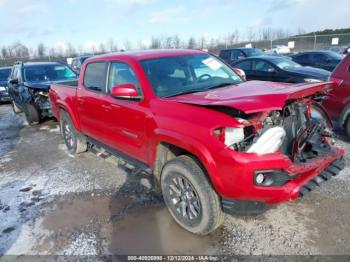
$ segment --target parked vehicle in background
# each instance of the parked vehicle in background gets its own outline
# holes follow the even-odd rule
[[[48,95],[50,84],[63,81],[72,81],[77,79],[76,74],[67,66],[63,64],[54,62],[46,62],[26,63],[18,62],[13,66],[8,83],[8,90],[10,97],[11,95],[13,109],[15,113],[24,112],[27,120],[31,125],[39,123],[42,118],[52,116],[51,106]]]
[[[263,55],[265,54],[259,49],[255,48],[235,48],[231,49],[221,50],[218,56],[226,62],[230,64],[238,60],[243,59],[249,57]]]
[[[308,51],[299,53],[293,56],[292,55],[292,60],[304,66],[310,66],[318,68],[321,68],[329,71],[333,71],[338,64],[340,63],[343,58],[342,56],[334,52],[330,51],[318,50],[320,51]]]
[[[179,225],[191,232],[204,235],[216,229],[223,222],[223,213],[254,214],[263,212],[272,205],[296,199],[305,195],[318,185],[336,175],[344,168],[344,151],[328,143],[328,138],[332,136],[331,127],[326,114],[313,98],[328,90],[330,83],[318,83],[299,85],[254,81],[244,82],[232,69],[215,57],[205,52],[188,50],[149,50],[104,55],[89,59],[83,66],[79,81],[69,85],[51,84],[50,94],[54,115],[59,119],[64,140],[70,153],[80,153],[90,149],[102,148],[101,152],[119,156],[153,174],[171,214]]]
[[[350,47],[349,45],[346,45],[342,46],[328,46],[321,49],[321,50],[332,51],[341,55],[345,55],[344,56],[348,54],[350,50],[349,51]]]
[[[280,45],[273,45],[271,49],[265,51],[265,54],[272,55],[276,55],[280,54],[282,55],[291,53],[291,51],[289,47],[288,46]]]
[[[331,76],[331,80],[336,83],[336,87],[332,90],[326,100],[324,100],[323,105],[325,107],[332,119],[336,120],[340,125],[346,132],[349,137],[350,135],[350,53],[338,66],[334,71]]]
[[[92,56],[82,56],[78,57],[72,59],[71,67],[73,71],[77,74],[79,74],[83,63],[84,63],[86,59],[90,58]]]
[[[10,97],[8,93],[7,86],[8,79],[11,72],[11,67],[1,67],[0,70],[0,102],[6,102],[10,101]]]
[[[279,82],[299,83],[308,82],[310,83],[315,82],[326,81],[331,74],[329,71],[321,69],[309,67],[305,67],[300,65],[288,58],[276,56],[261,56],[257,57],[253,57],[241,60],[232,64],[232,66],[244,70],[247,80],[257,80]]]

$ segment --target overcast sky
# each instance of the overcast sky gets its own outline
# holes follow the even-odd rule
[[[238,29],[242,37],[251,27],[255,30],[264,27],[282,28],[287,29],[291,32],[296,32],[299,27],[308,31],[350,27],[350,0],[337,0],[333,1],[325,0],[0,0],[0,14],[1,20],[0,27],[1,41],[0,45],[6,45],[18,41],[33,47],[42,42],[51,46],[61,45],[70,42],[76,46],[88,46],[94,43],[106,42],[112,38],[120,45],[127,39],[135,43],[142,41],[147,42],[153,36],[178,34],[182,38],[205,36],[209,38],[223,36]]]

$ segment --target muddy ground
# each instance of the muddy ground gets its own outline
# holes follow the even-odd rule
[[[270,255],[289,254],[350,254],[350,173],[348,167],[337,177],[322,186],[300,201],[282,205],[256,217],[239,217],[227,216],[224,225],[214,233],[205,237],[194,236],[178,227],[168,213],[160,197],[152,192],[152,181],[147,174],[113,158],[105,160],[89,152],[78,156],[68,154],[62,140],[57,122],[51,120],[34,127],[27,126],[22,115],[13,115],[10,105],[0,105],[0,254],[22,255],[30,254],[83,255],[130,254],[239,254],[243,255],[260,254]],[[350,146],[344,137],[336,141],[349,152]]]

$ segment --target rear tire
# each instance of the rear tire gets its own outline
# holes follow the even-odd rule
[[[24,106],[24,111],[26,118],[27,121],[29,125],[35,125],[39,124],[40,120],[40,115],[38,110],[34,105],[27,103]]]
[[[222,211],[219,197],[210,184],[204,172],[194,157],[184,155],[175,158],[167,163],[164,167],[161,176],[161,187],[164,200],[170,212],[170,213],[178,224],[185,229],[195,234],[204,235],[208,234],[213,231],[221,225],[223,221],[224,215]]]
[[[73,154],[77,154],[82,153],[87,151],[87,143],[86,138],[77,131],[74,126],[69,116],[65,111],[61,110],[60,113],[61,116],[60,123],[61,130],[64,141],[69,152]]]
[[[11,105],[14,113],[17,114],[21,113],[22,111],[17,105],[14,101],[11,101]]]

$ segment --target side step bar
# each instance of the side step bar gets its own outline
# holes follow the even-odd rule
[[[301,198],[305,196],[317,187],[318,187],[324,182],[329,180],[333,177],[338,175],[343,168],[344,170],[345,164],[345,160],[342,158],[333,162],[322,172],[317,176],[311,180],[302,187],[301,188],[299,194],[299,198]]]
[[[98,150],[93,147],[90,146],[88,147],[90,151],[98,156],[99,156],[105,159],[109,157],[109,155],[112,155],[125,161],[136,167],[141,169],[147,173],[152,175],[153,171],[150,167],[143,163],[125,154],[106,145],[96,140],[89,137],[87,137],[87,141],[91,144],[96,146],[102,149],[103,150]]]

